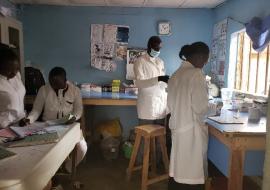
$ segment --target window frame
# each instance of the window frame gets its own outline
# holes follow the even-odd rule
[[[227,80],[228,88],[234,89],[243,93],[257,96],[262,97],[267,97],[268,95],[270,80],[270,43],[267,47],[263,52],[259,53],[257,51],[255,55],[253,55],[256,50],[252,50],[252,43],[249,38],[248,44],[249,42],[249,50],[244,49],[245,43],[246,32],[245,29],[235,32],[231,34],[230,43],[229,56],[228,75]],[[264,55],[263,53],[266,53],[266,60],[263,60],[265,66],[264,88],[263,93],[258,92],[258,83],[261,79],[261,77],[259,81],[260,57]],[[255,92],[251,91],[250,83],[251,77],[251,64],[252,56],[257,56],[256,67],[256,75],[255,88]],[[244,76],[243,75],[243,64],[245,59],[247,59],[243,57],[244,53],[248,53],[248,64],[249,65],[245,67],[249,70],[246,71],[247,76]],[[246,80],[247,86],[243,86],[242,82],[243,84]],[[243,77],[247,77],[247,79],[243,80],[245,78]]]

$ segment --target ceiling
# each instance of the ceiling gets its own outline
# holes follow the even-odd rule
[[[129,7],[154,7],[175,8],[213,8],[225,2],[227,0],[10,0],[13,2],[17,4],[33,4],[54,5],[76,6],[108,6]]]

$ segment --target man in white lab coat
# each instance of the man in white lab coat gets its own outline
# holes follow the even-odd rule
[[[20,72],[19,74],[20,67],[19,63],[19,59],[15,52],[8,46],[0,43],[0,128],[5,128],[12,124],[16,123],[25,116],[24,108],[24,104],[25,88],[22,82]]]
[[[148,40],[147,49],[147,53],[141,56],[135,61],[134,65],[135,83],[139,90],[138,91],[137,110],[139,121],[139,125],[154,124],[165,126],[165,122],[167,102],[167,94],[166,89],[169,76],[165,75],[165,69],[163,60],[159,57],[161,46],[162,40],[157,36],[153,36]],[[139,150],[138,163],[142,162],[143,154],[142,145]],[[158,154],[158,161],[160,161],[160,154]],[[157,144],[159,151],[159,144]]]
[[[139,88],[137,106],[137,111],[140,125],[147,124],[159,124],[164,125],[164,119],[166,115],[167,99],[167,94],[166,89],[169,76],[165,75],[165,70],[164,63],[161,58],[158,57],[160,53],[161,45],[161,39],[157,36],[152,36],[148,42],[147,49],[147,53],[141,56],[136,60],[134,64],[135,84]]]
[[[55,67],[50,71],[49,76],[49,83],[39,89],[37,96],[34,103],[33,108],[28,117],[24,119],[24,123],[26,124],[35,122],[39,117],[43,110],[42,120],[45,121],[59,119],[66,116],[70,114],[73,116],[67,123],[72,123],[76,121],[81,117],[83,110],[82,99],[79,88],[74,85],[66,79],[66,72],[63,68],[59,67]],[[86,153],[87,149],[87,145],[82,135],[81,141],[77,145],[77,164],[83,159]],[[67,170],[70,172],[71,170],[71,160],[68,160],[65,165]]]
[[[204,185],[207,174],[207,157],[208,135],[208,129],[204,122],[204,120],[208,110],[208,92],[204,74],[202,70],[203,66],[208,62],[209,54],[209,48],[204,42],[197,42],[190,45],[185,45],[180,51],[179,55],[183,62],[179,69],[175,72],[169,81],[168,86],[168,107],[171,114],[169,125],[172,135],[172,145],[170,161],[170,173],[169,190],[177,189],[178,190],[200,190],[204,189]]]

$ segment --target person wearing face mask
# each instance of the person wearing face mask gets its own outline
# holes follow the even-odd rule
[[[23,119],[22,123],[25,125],[35,122],[39,117],[43,110],[42,119],[44,121],[53,120],[62,118],[70,114],[73,116],[67,123],[70,124],[80,119],[83,111],[82,99],[80,89],[66,79],[66,72],[63,68],[59,67],[54,67],[49,73],[49,83],[41,87],[39,90],[33,106],[33,108],[28,117]],[[87,150],[87,144],[85,140],[82,135],[81,140],[77,145],[77,155],[76,166],[81,162],[85,155]],[[68,172],[71,172],[71,161],[69,158],[65,163],[65,167]]]
[[[20,73],[19,72],[20,67],[19,63],[19,59],[15,52],[8,46],[4,44],[0,44],[0,128],[4,128],[16,123],[25,116],[24,108],[24,104],[25,88],[22,82]]]
[[[148,40],[147,49],[147,53],[141,56],[135,61],[134,65],[135,83],[138,88],[137,110],[139,121],[139,125],[155,124],[165,126],[165,122],[167,103],[167,94],[166,89],[169,76],[165,75],[165,71],[163,59],[159,58],[162,40],[157,36],[153,36]],[[141,164],[143,159],[143,143],[141,143],[138,154],[137,160],[137,164]],[[157,160],[158,164],[161,163],[161,151],[159,143],[157,143]]]
[[[147,53],[141,56],[135,61],[134,65],[135,83],[139,90],[138,92],[137,111],[140,125],[149,124],[157,124],[164,125],[164,119],[166,115],[167,99],[167,94],[166,89],[169,78],[165,73],[164,63],[161,58],[158,57],[160,53],[161,46],[162,40],[157,36],[153,36],[148,40],[147,49]]]
[[[172,135],[172,143],[169,174],[170,178],[168,186],[169,190],[177,189],[178,190],[203,190],[205,181],[207,177],[207,157],[208,135],[208,129],[204,122],[206,116],[208,111],[208,93],[206,81],[202,69],[205,64],[207,64],[209,57],[209,48],[204,42],[195,42],[194,44],[183,46],[179,54],[179,56],[183,61],[180,67],[172,76],[168,84],[168,108],[171,114],[169,125]]]

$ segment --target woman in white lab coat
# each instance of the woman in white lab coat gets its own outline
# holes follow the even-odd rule
[[[14,124],[20,121],[25,115],[24,108],[24,104],[25,88],[22,82],[20,72],[19,74],[20,67],[19,63],[19,59],[13,49],[8,46],[4,44],[0,44],[0,128],[4,128],[10,126],[8,125]]]
[[[175,72],[169,81],[168,86],[168,105],[171,115],[169,125],[172,135],[172,144],[169,176],[170,174],[169,190],[177,189],[178,190],[190,190],[188,189],[197,190],[204,189],[204,185],[207,174],[207,157],[208,135],[208,129],[204,122],[204,119],[208,110],[208,95],[206,81],[202,69],[205,64],[207,64],[209,56],[209,48],[204,42],[197,42],[190,45],[185,45],[180,51],[179,55],[183,62],[179,69]]]

